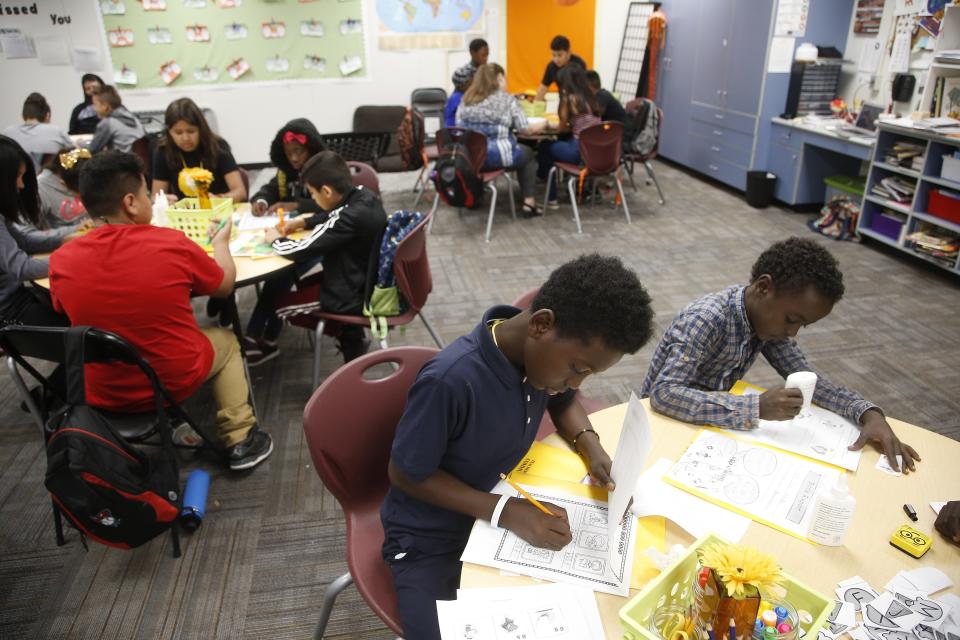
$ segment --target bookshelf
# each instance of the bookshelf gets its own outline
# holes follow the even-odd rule
[[[960,275],[960,262],[956,259],[946,263],[916,249],[906,237],[917,231],[925,231],[944,236],[960,236],[960,223],[930,213],[928,207],[932,190],[944,190],[960,194],[960,182],[942,177],[943,157],[960,150],[960,138],[949,138],[927,131],[886,123],[880,123],[867,180],[865,192],[857,225],[858,233],[931,263],[955,275]],[[910,202],[898,203],[874,193],[874,186],[887,177],[895,177],[916,185]],[[893,147],[899,143],[921,145],[923,162],[921,170],[895,165],[885,160]],[[960,20],[960,7],[952,14]],[[955,31],[960,34],[960,24]]]

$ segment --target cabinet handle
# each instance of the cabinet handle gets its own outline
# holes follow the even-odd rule
[[[712,164],[707,166],[715,172],[719,170],[719,167],[715,165]]]
[[[721,148],[717,146],[711,146],[711,150],[712,150],[715,152],[720,152],[721,150]]]
[[[719,130],[713,130],[714,135],[718,136],[722,136],[723,134],[723,132]]]
[[[724,90],[722,93],[723,96],[726,97],[728,92],[726,91],[728,90]]]
[[[798,156],[799,155],[794,154],[793,156],[792,154],[792,160],[797,160]]]
[[[717,95],[720,96],[721,94],[721,90],[717,90]]]
[[[722,114],[715,114],[715,118],[718,119],[722,120],[724,119],[724,115]]]

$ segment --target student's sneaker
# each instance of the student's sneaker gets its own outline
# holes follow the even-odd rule
[[[229,468],[233,471],[243,470],[253,468],[270,456],[273,450],[273,442],[271,436],[254,425],[245,440],[229,448],[227,452],[229,464]]]
[[[550,210],[558,210],[559,208],[559,204],[558,200],[551,200],[547,202],[546,208]]]
[[[255,367],[275,358],[279,355],[279,346],[275,343],[270,343],[264,340],[258,340],[256,350],[247,350],[246,355],[247,364],[250,368]]]

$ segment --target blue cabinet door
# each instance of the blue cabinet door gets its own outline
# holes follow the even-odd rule
[[[768,39],[770,32],[773,3],[768,0],[737,0],[733,4],[733,15],[726,64],[725,84],[722,92],[724,107],[730,110],[753,115],[759,113],[761,89],[765,72],[765,61]]]
[[[693,100],[705,104],[723,107],[723,95],[729,50],[731,46],[730,33],[733,0],[709,0],[699,3],[695,10],[698,16],[698,22],[693,90]]]
[[[791,205],[796,204],[796,194],[797,174],[801,151],[778,144],[771,144],[767,164],[768,170],[777,176],[774,194],[777,200]]]
[[[672,0],[668,30],[658,76],[658,103],[664,113],[659,144],[659,155],[679,163],[686,164],[688,160],[687,154],[689,122],[691,115],[691,96],[696,56],[696,41],[698,26],[698,12],[699,0]]]

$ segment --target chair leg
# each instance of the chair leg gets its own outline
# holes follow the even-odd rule
[[[624,211],[626,218],[628,224],[631,224],[631,218],[627,203],[624,192],[622,182],[619,176],[615,174],[614,176],[619,194],[623,205]]]
[[[439,191],[435,195],[433,203],[430,211],[431,219],[428,224],[427,231],[428,234],[432,233],[432,229],[435,219],[435,215],[438,209],[439,205]]]
[[[321,345],[323,333],[325,326],[325,320],[320,320],[315,328],[314,337],[314,351],[313,358],[312,381],[312,390],[315,390],[319,386],[320,370],[320,365]]]
[[[427,329],[437,346],[441,349],[445,348],[445,344],[438,334],[435,329],[421,310],[418,314]]]
[[[337,578],[329,584],[324,593],[323,601],[320,616],[314,634],[314,640],[323,640],[325,632],[332,610],[335,601],[339,594],[354,582],[349,572]]]
[[[18,394],[27,407],[30,414],[39,428],[42,436],[44,434],[45,423],[44,412],[37,405],[30,393],[25,381],[20,374],[14,359],[8,356],[7,359],[7,366],[16,387]]]
[[[495,209],[498,191],[493,182],[488,182],[486,186],[489,188],[492,194],[486,230],[485,241],[489,243],[491,235],[493,220],[495,213]]]
[[[507,178],[508,186],[509,199],[512,218],[515,220],[517,219],[514,195],[514,188],[512,176],[509,173],[504,175]]]
[[[650,161],[645,161],[644,164],[648,175],[653,181],[657,189],[659,197],[659,204],[665,204],[665,199],[660,185],[658,180],[656,176],[652,165]]]
[[[181,552],[179,536],[179,528],[178,521],[175,520],[170,530],[171,532],[171,539],[173,555],[174,558],[181,558]]]
[[[63,532],[62,517],[60,512],[55,503],[51,500],[54,518],[56,541],[57,546],[64,546],[66,543]]]
[[[416,194],[415,200],[411,209],[416,210],[421,200],[425,194],[427,183],[425,176],[427,169],[427,165],[425,164],[417,178],[413,190]]]
[[[558,171],[555,165],[549,171],[546,181],[546,189],[544,197],[544,202],[543,207],[545,213],[547,209],[547,205],[549,198],[549,187]]]
[[[575,184],[577,177],[572,175],[569,179],[567,184],[573,210],[578,233],[582,234],[582,230],[577,201],[576,197]]]

